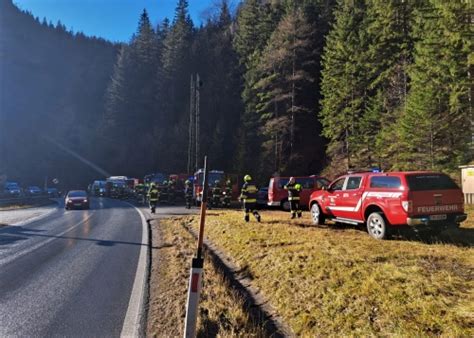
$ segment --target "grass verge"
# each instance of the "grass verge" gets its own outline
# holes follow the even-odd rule
[[[362,230],[329,226],[323,227],[312,227],[308,214],[301,220],[289,221],[287,213],[271,211],[262,213],[263,223],[245,223],[239,211],[212,211],[207,219],[206,232],[208,239],[225,252],[240,269],[246,272],[252,283],[264,295],[297,335],[304,336],[378,335],[387,336],[474,336],[474,253],[472,248],[474,208],[468,207],[469,218],[458,231],[444,234],[437,239],[399,239],[387,241],[375,241]],[[163,222],[173,236],[166,240],[170,248],[179,249],[173,256],[183,256],[180,281],[187,281],[186,267],[191,256],[190,248],[178,243],[188,235],[182,233],[179,226],[189,224],[197,229],[198,218],[191,216]],[[226,317],[228,302],[225,296],[213,295],[206,304],[208,313],[213,313],[213,318]],[[220,285],[219,279],[207,270],[204,293],[211,289],[210,284]],[[186,286],[179,287],[182,301],[178,309],[184,309]],[[177,279],[171,289],[179,289]],[[447,238],[451,243],[443,243],[443,238]]]
[[[160,220],[160,223],[152,222],[152,260],[150,288],[150,298],[148,316],[147,336],[166,337],[172,337],[183,336],[184,328],[185,310],[190,264],[195,248],[195,239],[179,224],[183,219]],[[263,337],[265,332],[249,316],[243,309],[244,300],[239,297],[229,286],[222,273],[214,267],[206,255],[205,269],[198,324],[198,337],[221,336]]]

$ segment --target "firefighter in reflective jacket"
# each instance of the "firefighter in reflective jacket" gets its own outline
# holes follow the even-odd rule
[[[223,203],[225,207],[230,207],[231,203],[232,191],[232,184],[230,180],[227,180],[226,185],[224,192],[224,194]]]
[[[159,198],[159,192],[154,183],[152,183],[149,191],[148,192],[149,205],[150,207],[151,213],[155,213],[156,206]]]
[[[298,218],[302,217],[302,212],[300,208],[300,203],[299,205],[300,199],[301,185],[296,183],[294,177],[290,177],[288,184],[284,186],[284,189],[288,191],[288,200],[290,204],[291,216],[292,220],[293,219],[297,216],[299,217]]]
[[[185,196],[186,208],[189,209],[190,209],[193,201],[193,186],[191,181],[190,180],[186,180],[185,183],[185,190],[184,192]]]
[[[211,199],[211,203],[210,203],[212,207],[216,207],[216,208],[220,207],[222,194],[222,190],[220,186],[220,181],[218,180],[217,179],[214,183],[214,185],[211,191],[212,195]]]
[[[245,175],[244,180],[245,182],[241,190],[240,200],[243,202],[243,206],[245,213],[244,220],[249,223],[249,215],[251,211],[258,222],[261,222],[261,217],[258,212],[256,208],[257,203],[257,194],[258,190],[256,186],[251,183],[252,179],[250,175]]]

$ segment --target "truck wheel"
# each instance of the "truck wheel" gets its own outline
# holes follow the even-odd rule
[[[325,219],[324,215],[321,210],[321,209],[317,203],[313,203],[311,207],[311,213],[313,224],[318,225],[322,225],[325,223]]]
[[[281,207],[283,211],[290,211],[290,202],[287,200],[285,200],[281,202]]]
[[[385,218],[381,212],[372,212],[367,219],[367,230],[370,236],[376,239],[386,239],[390,236],[389,235],[388,223]]]

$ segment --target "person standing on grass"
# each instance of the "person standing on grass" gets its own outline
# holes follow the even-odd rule
[[[300,203],[299,205],[300,199],[301,185],[296,183],[296,182],[294,177],[290,177],[288,184],[284,186],[284,189],[288,191],[288,200],[290,204],[291,218],[292,219],[294,219],[297,215],[298,219],[302,217],[302,212],[300,208]]]
[[[257,194],[258,190],[256,186],[252,182],[251,184],[252,179],[250,175],[245,175],[244,180],[244,184],[241,190],[240,200],[242,201],[245,214],[244,217],[245,222],[249,222],[250,218],[249,214],[252,212],[258,223],[261,221],[261,217],[256,207],[257,205]]]

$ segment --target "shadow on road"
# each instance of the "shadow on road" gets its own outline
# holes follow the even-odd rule
[[[26,240],[31,237],[56,238],[56,239],[84,241],[93,242],[101,246],[111,247],[117,245],[126,245],[145,246],[149,245],[145,243],[132,242],[128,241],[106,240],[100,239],[79,237],[73,236],[62,236],[43,234],[44,230],[39,230],[27,228],[20,226],[14,226],[16,227],[11,227],[0,229],[0,246],[5,245],[12,244],[21,241]],[[153,249],[159,249],[159,247],[150,247]]]

